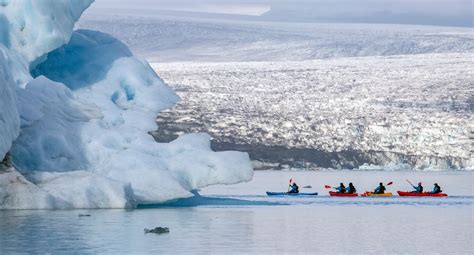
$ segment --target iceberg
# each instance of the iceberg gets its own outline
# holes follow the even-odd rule
[[[107,34],[90,30],[72,31],[74,24],[91,1],[24,1],[2,1],[0,5],[0,36],[0,50],[5,53],[0,58],[0,73],[4,74],[0,83],[1,99],[0,128],[0,155],[2,159],[8,151],[16,168],[0,174],[0,197],[9,197],[11,200],[0,200],[0,209],[122,208],[131,208],[138,204],[155,203],[193,196],[192,191],[212,184],[232,184],[250,180],[253,175],[253,170],[247,153],[231,151],[215,152],[210,149],[210,136],[206,134],[186,134],[169,143],[157,143],[149,133],[156,128],[155,118],[158,112],[173,106],[179,99],[176,95],[153,70],[145,60],[135,57],[125,44]],[[38,25],[33,32],[24,32],[33,23]],[[26,21],[21,31],[21,21]],[[13,184],[8,179],[16,180]]]

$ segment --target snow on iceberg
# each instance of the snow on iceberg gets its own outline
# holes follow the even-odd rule
[[[8,175],[24,179],[26,188],[17,189],[5,188],[11,183],[2,181],[4,174],[0,173],[0,196],[13,196],[19,198],[7,203],[0,201],[0,208],[6,209],[65,208],[117,208],[132,207],[139,203],[157,203],[193,195],[190,191],[212,184],[230,184],[251,180],[253,173],[248,154],[239,152],[213,152],[210,148],[210,137],[205,134],[184,135],[171,143],[156,143],[148,132],[156,128],[155,117],[158,112],[172,106],[178,99],[174,92],[157,76],[146,61],[136,58],[124,44],[111,36],[97,31],[81,30],[73,32],[70,40],[68,28],[71,20],[75,21],[87,4],[67,4],[63,1],[49,2],[51,9],[71,7],[64,29],[57,29],[61,35],[44,35],[55,39],[48,40],[40,37],[41,45],[34,45],[37,41],[25,41],[25,48],[14,46],[10,51],[19,54],[24,63],[28,64],[35,79],[25,84],[17,83],[14,89],[9,86],[10,100],[1,102],[11,109],[8,114],[20,119],[20,135],[14,142],[10,151],[14,164],[21,171],[10,170]],[[2,131],[0,137],[8,137],[2,146],[6,149],[17,134],[9,135]],[[42,25],[55,29],[55,19],[41,20]],[[0,42],[11,46],[10,40]],[[23,194],[9,194],[15,190]],[[22,11],[5,3],[16,11]],[[28,17],[38,17],[37,13]],[[6,17],[16,16],[10,13]],[[10,65],[4,65],[6,71]]]

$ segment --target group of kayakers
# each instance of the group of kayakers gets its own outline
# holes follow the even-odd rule
[[[342,183],[337,187],[331,187],[333,188],[339,193],[355,194],[357,191],[355,187],[352,182],[350,182],[347,187]],[[293,183],[290,179],[289,189],[288,193],[299,193],[299,186],[294,181]],[[374,194],[384,194],[386,190],[386,188],[382,182],[380,182],[378,186],[374,189]],[[423,187],[421,182],[419,182],[417,186],[415,186],[410,183],[414,189],[411,193],[423,193],[424,188]],[[433,194],[437,194],[442,193],[441,187],[437,184],[439,183],[434,183],[434,186],[432,191],[427,193]],[[393,183],[391,182],[386,185],[390,185]],[[326,186],[326,188],[331,188],[330,186]]]
[[[343,183],[339,183],[341,184],[337,187],[333,188],[336,189],[338,193],[343,193],[354,194],[356,193],[356,189],[353,184],[354,183],[349,183],[348,187],[345,187]],[[380,182],[378,187],[375,188],[373,193],[376,194],[384,194],[386,190],[386,188],[382,182]],[[413,193],[423,193],[424,188],[423,187],[421,182],[419,182],[417,186],[411,185],[415,189],[411,192]],[[432,191],[427,193],[436,194],[437,194],[442,192],[441,187],[436,183],[434,183],[434,186]],[[388,185],[389,185],[393,184],[392,183],[391,181]]]

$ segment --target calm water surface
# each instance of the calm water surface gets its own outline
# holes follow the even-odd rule
[[[197,254],[251,253],[255,254],[310,253],[407,253],[426,252],[467,254],[473,251],[473,216],[472,201],[464,204],[450,205],[349,205],[330,205],[250,206],[214,206],[125,210],[55,211],[0,211],[0,254],[27,252],[31,253],[94,253],[117,254],[134,253]],[[171,232],[163,235],[145,234],[143,228],[152,228],[156,226],[168,226]],[[79,213],[91,214],[91,217],[78,217]]]

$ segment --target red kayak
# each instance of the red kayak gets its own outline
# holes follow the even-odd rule
[[[359,195],[356,193],[341,193],[337,192],[329,191],[329,195],[331,196],[346,197],[356,197]]]
[[[399,195],[400,196],[404,196],[421,197],[444,197],[448,196],[447,194],[443,193],[439,193],[435,194],[427,192],[422,193],[410,192],[401,191],[397,191],[397,192]]]

